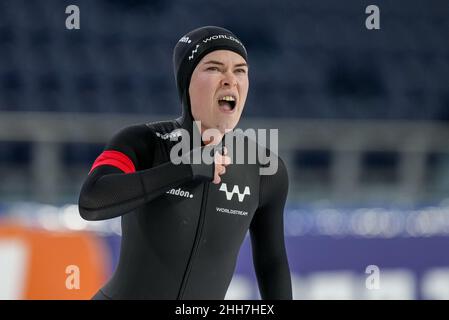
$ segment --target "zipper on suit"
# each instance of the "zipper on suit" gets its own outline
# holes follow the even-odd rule
[[[199,220],[197,228],[193,247],[187,263],[186,269],[183,277],[180,289],[178,295],[177,299],[179,300],[183,298],[184,293],[188,280],[192,265],[194,259],[200,242],[204,225],[205,215],[205,208],[207,203],[207,199],[209,187],[210,182],[206,182],[204,187],[202,200]]]

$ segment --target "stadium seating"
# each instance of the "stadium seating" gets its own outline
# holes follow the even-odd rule
[[[251,91],[246,112],[248,116],[269,116],[311,118],[353,118],[433,120],[448,121],[449,45],[447,38],[449,9],[443,0],[424,6],[418,0],[412,0],[406,7],[397,2],[381,2],[381,30],[369,32],[364,26],[365,16],[363,4],[352,1],[336,4],[329,0],[318,2],[308,1],[294,2],[248,1],[244,3],[234,0],[212,6],[204,6],[195,1],[77,1],[81,11],[81,29],[74,31],[65,30],[65,7],[67,3],[54,0],[42,1],[21,1],[3,2],[0,6],[0,110],[107,113],[177,114],[179,109],[171,63],[171,54],[176,41],[187,31],[200,25],[217,24],[232,29],[248,46],[251,68]],[[233,12],[222,16],[221,12]],[[184,22],[183,15],[190,16]]]

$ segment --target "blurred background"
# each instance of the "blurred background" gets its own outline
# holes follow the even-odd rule
[[[445,0],[367,1],[298,0],[294,1],[254,0],[250,1],[100,0],[0,0],[0,299],[89,299],[111,274],[117,261],[120,241],[120,219],[88,223],[80,218],[77,205],[80,188],[93,162],[111,136],[121,128],[131,124],[176,118],[181,113],[172,68],[172,50],[178,40],[189,30],[204,25],[217,25],[230,29],[241,38],[249,53],[250,73],[250,91],[240,128],[279,128],[279,152],[289,168],[290,188],[285,213],[285,231],[295,299],[449,299],[449,5]],[[236,272],[226,297],[234,299],[258,299],[259,295],[252,264],[248,238],[242,246]],[[372,3],[380,8],[380,30],[367,30],[365,8]],[[66,30],[66,7],[73,4],[80,8],[80,30]],[[67,289],[67,280],[73,284],[73,267],[79,267],[79,288]],[[379,286],[372,285],[377,276],[369,270],[379,270]]]

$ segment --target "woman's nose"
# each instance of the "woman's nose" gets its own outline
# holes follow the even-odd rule
[[[228,86],[232,87],[237,85],[237,81],[235,76],[230,72],[226,72],[222,80],[222,86]]]

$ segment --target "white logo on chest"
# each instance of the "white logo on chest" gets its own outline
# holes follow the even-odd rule
[[[172,188],[165,193],[169,194],[174,195],[187,198],[192,198],[195,196],[188,191],[183,190],[180,188],[176,189]]]
[[[243,202],[244,198],[246,195],[250,195],[250,190],[249,186],[245,186],[243,193],[240,192],[239,187],[238,185],[234,185],[232,191],[228,191],[228,189],[226,183],[222,183],[220,187],[219,191],[222,191],[226,193],[226,197],[228,201],[232,200],[234,194],[237,194],[239,202]]]

